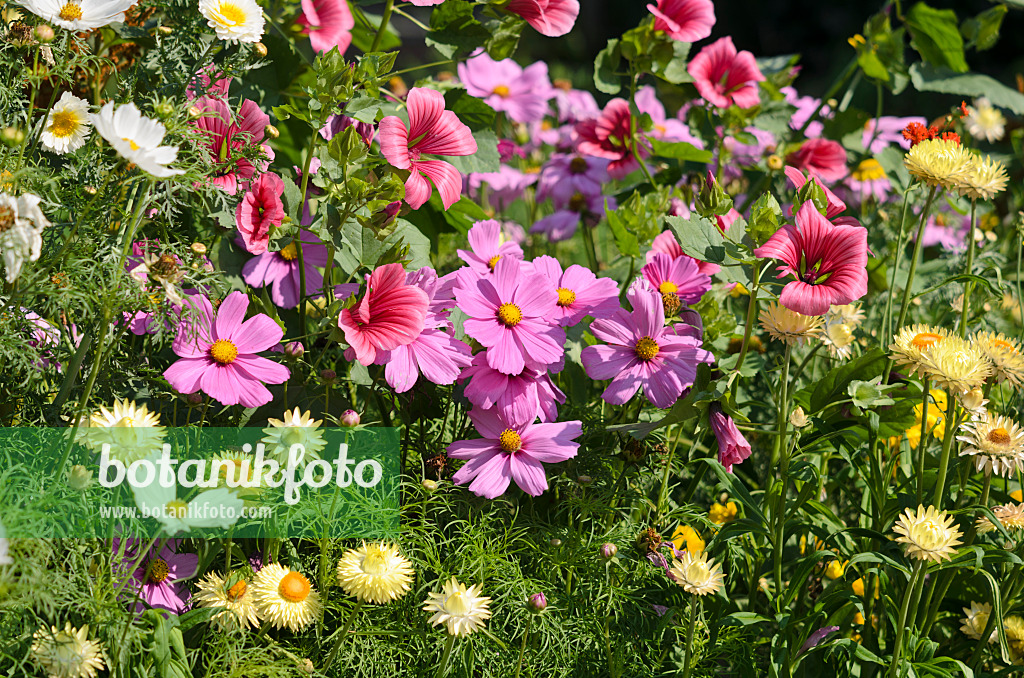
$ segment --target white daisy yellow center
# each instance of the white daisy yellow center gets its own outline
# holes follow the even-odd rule
[[[60,10],[58,16],[61,20],[68,21],[75,21],[82,18],[82,12],[81,7],[78,3],[72,2],[67,2]]]
[[[77,131],[81,124],[80,118],[74,111],[65,109],[54,113],[51,120],[48,130],[54,137],[61,138],[66,138],[71,136]]]
[[[243,25],[246,21],[247,16],[245,10],[232,2],[221,2],[217,9],[214,19],[215,21],[225,27],[233,27]]]

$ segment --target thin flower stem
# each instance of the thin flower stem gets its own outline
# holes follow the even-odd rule
[[[387,28],[390,18],[394,8],[394,0],[386,0],[386,1],[380,25],[376,33],[369,52],[377,52]]]
[[[941,503],[943,497],[954,435],[958,424],[951,415],[955,414],[955,404],[954,395],[951,389],[947,389],[947,409],[942,452],[939,463],[938,474],[932,501],[932,505],[938,509],[942,508]]]
[[[900,661],[903,651],[903,642],[905,634],[907,620],[911,599],[925,568],[925,561],[919,559],[915,564],[909,583],[905,591],[896,632],[896,638],[893,648],[893,657],[887,674],[888,678],[895,678],[898,674]]]
[[[529,634],[532,621],[532,615],[527,618],[525,631],[524,631],[518,658],[515,678],[519,678],[528,641]]]
[[[760,286],[759,282],[762,269],[762,261],[758,260],[752,267],[752,283],[749,292],[748,306],[746,320],[742,345],[733,371],[738,374],[741,369],[747,353],[750,339],[757,314],[757,298]],[[738,385],[738,381],[734,381],[734,386]]]
[[[456,635],[449,635],[445,645],[444,650],[435,675],[435,678],[443,678],[447,673],[448,664],[456,639]]]
[[[775,583],[781,600],[782,589],[782,559],[785,536],[785,526],[786,498],[788,486],[789,453],[786,447],[786,442],[788,418],[789,373],[792,354],[792,346],[787,343],[783,364],[783,369],[780,385],[780,395],[777,418],[778,434],[776,438],[773,459],[779,457],[780,478],[781,484],[774,518],[776,522],[775,529],[775,541],[773,553]]]
[[[684,665],[683,678],[690,678],[692,669],[693,655],[693,647],[692,649],[696,620],[696,614],[697,610],[700,605],[700,598],[695,595],[691,597],[687,631],[686,643],[684,649]]]
[[[581,220],[580,226],[579,226],[582,238],[584,242],[586,254],[588,258],[588,262],[592,271],[596,274],[599,270],[599,265],[592,231],[590,226]]]
[[[939,189],[937,186],[932,188],[927,199],[921,214],[909,271],[907,280],[905,285],[901,308],[896,327],[897,329],[902,327],[905,321],[910,301],[912,286],[920,256],[922,247],[923,233],[932,204]]]
[[[971,204],[970,229],[968,236],[968,250],[965,271],[966,275],[971,275],[973,271],[973,266],[975,251],[975,240],[974,235],[976,227],[976,200],[972,199]],[[965,287],[963,295],[961,318],[959,333],[962,339],[966,337],[967,325],[969,321],[970,305],[970,300],[973,289],[973,281],[969,279],[965,283]]]
[[[910,188],[904,194],[903,206],[901,212],[901,216],[899,230],[892,271],[887,298],[885,313],[883,320],[883,328],[882,337],[890,337],[892,334],[892,319],[891,315],[895,288],[895,282],[904,245],[903,239],[905,232],[906,218],[910,204],[909,198]]]
[[[642,172],[652,187],[657,187],[658,185],[649,170],[640,153],[640,148],[638,143],[637,124],[637,116],[633,114],[633,109],[639,110],[635,101],[637,86],[640,75],[639,73],[633,73],[630,79],[630,138],[629,142],[630,148],[639,165]]]
[[[917,499],[919,504],[923,501],[924,491],[924,470],[927,451],[927,444],[930,432],[928,424],[928,414],[930,394],[930,377],[925,375],[923,385],[923,391],[922,406],[919,442],[917,452]]]
[[[338,636],[333,647],[324,664],[323,669],[324,673],[332,665],[351,627],[356,616],[362,605],[362,601],[357,599],[355,604],[349,614],[345,624]]]

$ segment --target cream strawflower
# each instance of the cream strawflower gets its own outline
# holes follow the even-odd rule
[[[974,101],[974,105],[966,107],[968,113],[964,121],[965,127],[972,137],[979,139],[983,138],[991,143],[1002,139],[1005,133],[1006,120],[999,110],[993,107],[988,99],[983,96]]]
[[[966,616],[962,621],[963,625],[960,630],[971,639],[979,640],[987,625],[992,611],[991,605],[987,603],[979,603],[972,601],[970,607],[966,607],[962,608]],[[994,628],[987,642],[993,642],[997,636],[997,632]]]
[[[891,357],[897,365],[908,367],[911,376],[916,373],[925,374],[923,365],[925,353],[942,340],[949,336],[949,332],[943,328],[919,324],[901,328],[895,336],[889,347]]]
[[[989,412],[985,418],[975,421],[970,421],[961,425],[959,430],[965,434],[956,438],[968,444],[960,451],[961,456],[974,456],[977,470],[1009,478],[1017,471],[1024,469],[1024,431],[1013,420],[1001,415],[995,415]]]
[[[957,336],[950,336],[934,344],[924,355],[922,363],[924,374],[931,377],[936,386],[950,389],[955,393],[966,393],[982,385],[987,377],[992,373],[992,365],[982,349],[975,343],[969,342]]]
[[[953,524],[953,518],[944,512],[937,511],[934,507],[925,508],[922,504],[917,510],[907,509],[894,526],[893,531],[900,535],[895,541],[906,545],[906,556],[921,560],[932,560],[939,562],[944,559],[950,559],[950,554],[955,553],[955,546],[959,545],[962,534]]]
[[[440,593],[430,592],[423,608],[424,611],[435,612],[429,621],[433,625],[444,624],[449,634],[459,637],[467,636],[485,626],[485,620],[492,616],[489,610],[490,598],[480,596],[480,585],[474,585],[467,588],[453,576],[449,581],[444,583]]]
[[[1024,530],[1024,504],[1017,504],[1009,503],[1004,505],[994,507],[992,511],[997,521],[1008,531],[1019,531]],[[976,529],[979,534],[983,534],[995,530],[996,526],[991,520],[986,517],[981,517],[976,522]]]
[[[974,167],[976,160],[975,156],[957,141],[940,139],[927,139],[912,146],[905,156],[904,163],[910,174],[929,185],[952,189]]]
[[[89,121],[89,106],[86,101],[73,95],[70,91],[65,91],[53,107],[47,117],[40,139],[43,148],[59,154],[63,154],[74,151],[83,146],[92,126]]]
[[[265,436],[262,440],[270,453],[286,460],[293,445],[302,445],[304,454],[299,460],[299,466],[303,465],[308,461],[319,458],[319,453],[327,445],[319,429],[322,424],[322,420],[313,420],[310,411],[301,413],[297,406],[293,411],[286,411],[281,419],[268,418],[269,428],[264,429]]]
[[[833,305],[825,315],[824,320],[826,324],[833,323],[845,324],[854,330],[861,324],[865,318],[865,314],[858,304],[847,304],[845,305]]]
[[[300,632],[319,616],[322,608],[319,596],[306,577],[279,564],[273,563],[264,566],[256,575],[252,584],[252,591],[258,615],[277,628],[287,628],[294,632]]]
[[[209,26],[214,29],[218,38],[225,41],[255,43],[261,39],[264,29],[264,17],[261,9],[255,0],[199,0],[199,10],[206,19]]]
[[[41,251],[42,241],[41,232],[51,224],[39,208],[41,198],[31,193],[25,193],[16,198],[5,193],[0,193],[0,251],[6,271],[6,281],[12,284],[18,277],[25,261],[37,261]]]
[[[220,627],[228,629],[252,627],[257,628],[260,622],[251,588],[246,580],[239,575],[233,576],[231,586],[221,575],[211,572],[197,583],[198,590],[192,598],[200,607],[220,609],[210,620]]]
[[[1024,382],[1024,356],[1021,352],[1020,344],[1016,339],[1005,336],[1001,333],[985,332],[979,332],[974,337],[974,342],[978,344],[992,363],[995,373],[996,382],[1008,381],[1012,384],[1018,385]]]
[[[1003,624],[1013,662],[1019,662],[1024,656],[1024,619],[1015,615],[1004,618]]]
[[[138,407],[134,401],[115,399],[113,406],[109,410],[103,406],[80,424],[77,440],[95,452],[102,452],[105,444],[109,446],[109,457],[120,461],[127,465],[135,461],[147,458],[153,454],[161,451],[165,433],[158,414],[149,411],[145,405]]]
[[[115,108],[114,102],[109,102],[100,110],[99,114],[90,114],[90,118],[100,135],[111,144],[120,155],[155,177],[162,178],[183,174],[183,170],[166,167],[177,159],[178,148],[174,146],[160,146],[167,130],[162,123],[144,116],[133,103],[128,103]]]
[[[787,344],[800,344],[808,341],[819,334],[821,323],[820,317],[803,315],[789,309],[776,302],[771,302],[759,314],[760,325],[769,333],[771,337]]]
[[[52,678],[94,678],[97,672],[105,668],[103,645],[98,641],[88,639],[88,625],[76,630],[68,621],[62,631],[55,626],[49,628],[43,627],[34,633],[31,649],[32,655],[42,669]]]
[[[1008,176],[1003,164],[987,157],[983,160],[977,157],[972,168],[956,183],[956,190],[961,194],[973,200],[990,200],[996,195],[1004,190],[1008,181]]]
[[[23,0],[19,3],[33,13],[51,23],[74,32],[87,31],[114,23],[122,23],[125,18],[125,12],[135,4],[138,0]]]
[[[363,602],[382,604],[402,597],[409,591],[414,572],[408,560],[399,553],[397,546],[385,543],[372,543],[368,545],[364,543],[360,548],[345,551],[337,566],[338,583],[346,593]]]
[[[843,323],[826,323],[821,336],[823,342],[829,349],[830,355],[844,359],[849,358],[852,354],[852,349],[855,339],[851,327]]]
[[[709,559],[704,551],[693,553],[685,551],[681,558],[673,559],[673,563],[669,573],[674,581],[683,587],[686,592],[701,596],[715,593],[723,586],[724,578],[720,564],[716,564],[714,559]]]

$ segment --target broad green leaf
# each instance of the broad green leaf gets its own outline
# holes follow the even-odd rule
[[[476,131],[484,129],[491,129],[496,115],[495,111],[483,100],[471,95],[463,88],[449,90],[445,95],[446,108],[456,113],[460,121],[467,125],[471,130]]]
[[[751,241],[755,247],[762,245],[772,235],[778,230],[780,219],[783,215],[782,209],[772,193],[766,192],[757,199],[751,208],[751,216],[747,231]]]
[[[497,138],[494,132],[488,129],[475,132],[473,135],[477,143],[478,149],[476,153],[469,156],[453,157],[444,158],[464,174],[497,172],[500,168],[500,156],[497,149]]]
[[[626,256],[635,257],[640,257],[638,238],[625,222],[623,218],[615,211],[606,209],[607,222],[612,232],[617,247],[620,253]]]
[[[445,57],[450,59],[458,55],[467,55],[477,48],[485,44],[491,37],[490,33],[473,15],[473,4],[464,0],[447,0],[442,4],[436,7],[431,14],[430,25],[431,29],[425,39],[426,44],[430,45]]]
[[[372,98],[364,93],[359,93],[345,106],[344,113],[345,115],[361,122],[372,124],[376,122],[376,117],[381,108],[381,104],[380,100]]]
[[[945,66],[957,72],[965,73],[969,70],[964,55],[964,47],[955,11],[949,10],[934,9],[923,2],[918,2],[907,13],[905,22],[912,35],[912,45],[926,61],[936,66]]]
[[[1004,18],[1008,11],[1006,5],[997,5],[971,18],[966,19],[961,26],[961,32],[968,41],[968,47],[973,47],[979,51],[983,51],[994,47],[999,37],[999,32]]]
[[[656,59],[652,71],[654,75],[672,84],[679,84],[692,82],[692,78],[687,70],[688,59],[692,44],[673,40],[663,59]]]
[[[491,35],[485,45],[486,51],[491,58],[498,61],[511,57],[518,46],[522,31],[526,24],[525,20],[515,14],[510,14],[501,20],[488,22],[486,26]]]
[[[695,215],[688,219],[681,217],[666,217],[665,219],[676,236],[684,253],[699,260],[712,263],[723,263],[725,259],[724,239],[722,234],[714,223],[706,218]]]
[[[1024,114],[1024,95],[988,76],[974,73],[957,74],[945,69],[937,69],[925,64],[914,64],[910,70],[912,84],[920,91],[929,91],[975,97],[986,96],[994,106],[1008,109],[1018,114]]]
[[[712,152],[699,149],[691,144],[686,142],[665,142],[655,139],[651,140],[654,154],[661,157],[670,158],[686,161],[691,161],[701,163],[707,163],[711,162],[712,156]]]
[[[604,93],[613,95],[618,93],[621,88],[620,79],[615,73],[621,61],[621,53],[618,39],[610,39],[605,48],[598,53],[594,63],[594,83],[598,90]]]

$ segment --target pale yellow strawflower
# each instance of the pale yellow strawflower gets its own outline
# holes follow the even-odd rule
[[[961,543],[959,538],[963,535],[953,524],[953,518],[944,512],[937,511],[934,507],[925,508],[922,504],[917,510],[907,509],[896,523],[893,529],[899,536],[896,541],[905,545],[906,555],[917,560],[939,562],[944,559],[950,559],[950,554],[955,553],[955,547]]]
[[[908,367],[911,376],[916,373],[924,374],[924,362],[925,354],[935,345],[949,336],[949,331],[943,328],[920,324],[916,324],[899,329],[889,347],[891,357],[897,365]]]
[[[924,354],[922,364],[925,374],[931,378],[936,386],[949,389],[958,394],[968,392],[981,386],[992,373],[992,364],[979,345],[965,340],[957,336],[950,336],[935,344]]]
[[[957,182],[955,188],[962,195],[972,200],[990,200],[1005,189],[1008,181],[1008,177],[1005,167],[1001,162],[993,161],[987,156],[984,160],[976,159],[971,169],[961,178]]]
[[[286,411],[281,419],[268,418],[269,427],[264,429],[265,436],[262,440],[270,453],[286,462],[293,445],[301,445],[304,453],[298,465],[303,466],[308,462],[319,458],[319,452],[326,447],[326,441],[319,430],[323,420],[313,420],[310,411],[301,412],[297,406],[293,411]]]
[[[364,544],[357,549],[345,551],[337,566],[338,583],[346,593],[363,602],[382,604],[402,597],[409,591],[414,572],[408,560],[399,553],[397,546],[385,543]]]
[[[724,581],[721,565],[715,563],[714,559],[710,559],[705,552],[692,553],[686,550],[681,558],[674,559],[669,572],[672,579],[689,593],[701,596],[715,593],[722,588]]]
[[[963,624],[960,629],[965,635],[974,640],[979,640],[987,625],[992,611],[991,605],[987,603],[979,603],[972,601],[970,607],[966,607],[962,608],[966,616],[961,622]],[[987,642],[993,642],[997,636],[997,632],[994,628]]]
[[[110,409],[102,406],[86,420],[82,422],[78,432],[78,440],[94,452],[102,452],[104,445],[108,445],[110,458],[118,460],[126,465],[148,457],[152,454],[161,450],[166,430],[160,424],[159,414],[149,411],[145,405],[138,407],[134,401],[116,399]]]
[[[422,610],[434,613],[429,620],[431,625],[443,624],[449,634],[458,637],[464,637],[483,628],[491,613],[488,607],[491,601],[489,597],[480,596],[480,585],[474,585],[468,588],[454,577],[444,583],[441,592],[430,592]]]
[[[998,523],[1002,525],[1005,530],[1015,532],[1024,530],[1024,505],[1009,503],[1004,505],[994,507],[992,511]],[[976,529],[979,534],[983,534],[995,530],[996,526],[988,517],[981,517],[976,522]]]
[[[210,572],[196,584],[198,589],[193,598],[199,607],[217,609],[221,610],[211,618],[211,622],[224,629],[245,628],[259,628],[260,621],[251,587],[244,577],[237,576],[233,578],[233,583],[229,586],[224,577],[216,573]]]
[[[253,595],[258,615],[276,628],[287,628],[296,633],[303,630],[320,615],[322,607],[319,595],[312,587],[308,579],[303,575],[279,564],[273,563],[264,566],[256,575],[252,584]]]
[[[974,342],[978,344],[992,363],[997,382],[1007,381],[1016,386],[1024,382],[1024,356],[1021,351],[1021,346],[1017,339],[993,332],[978,332],[974,337]]]
[[[819,335],[821,324],[821,318],[817,316],[808,316],[800,314],[787,308],[776,302],[770,302],[759,314],[760,324],[769,334],[772,338],[791,345],[798,345],[806,342]]]
[[[1024,657],[1024,619],[1016,615],[1006,617],[1003,621],[1004,630],[1006,635],[1011,657],[1015,663],[1019,663]]]
[[[1012,420],[1004,416],[987,413],[983,419],[963,423],[959,430],[965,434],[956,438],[968,444],[960,452],[961,456],[974,456],[977,470],[1009,478],[1024,467],[1024,430]]]
[[[824,317],[825,323],[837,323],[846,325],[853,329],[859,326],[866,317],[859,304],[847,304],[843,305],[832,305]]]
[[[950,189],[955,188],[958,184],[975,165],[975,156],[957,141],[940,139],[928,139],[913,145],[904,157],[904,163],[909,173],[916,178],[930,185]]]
[[[984,139],[991,143],[1002,139],[1005,133],[1006,119],[998,109],[992,106],[989,100],[985,97],[981,97],[973,101],[974,105],[966,107],[968,113],[963,121],[968,132],[976,139]]]
[[[55,626],[43,627],[34,633],[31,653],[36,662],[50,678],[94,678],[98,671],[105,669],[104,648],[101,642],[89,639],[88,635],[89,629],[87,625],[78,630],[68,621],[62,631]]]

